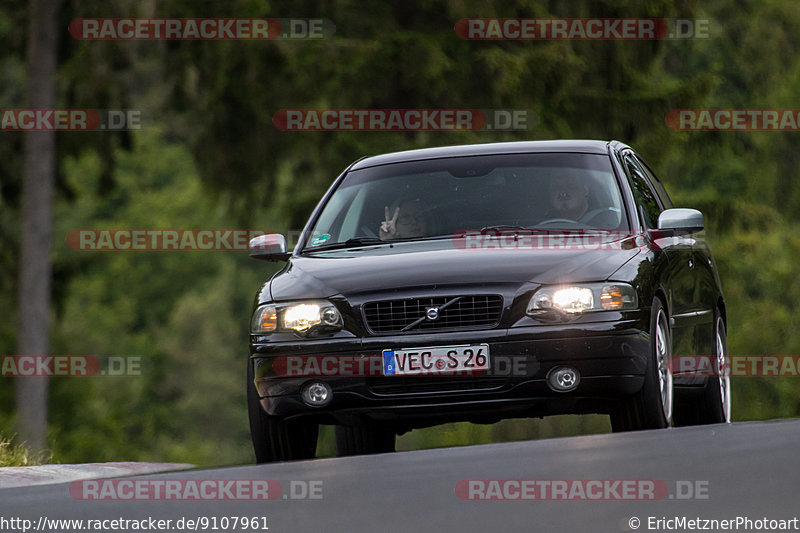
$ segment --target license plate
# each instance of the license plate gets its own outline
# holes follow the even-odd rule
[[[477,345],[444,346],[417,348],[409,348],[398,350],[389,349],[383,350],[383,372],[385,376],[396,375],[424,375],[437,374],[478,375],[484,373],[489,367],[489,344],[479,344]]]

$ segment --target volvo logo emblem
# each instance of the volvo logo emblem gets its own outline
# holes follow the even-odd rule
[[[426,318],[431,321],[436,320],[439,318],[439,308],[437,307],[431,307],[433,308],[428,308],[425,313]]]

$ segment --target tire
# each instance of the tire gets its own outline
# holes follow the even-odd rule
[[[642,389],[633,395],[623,400],[617,408],[610,415],[613,432],[664,428],[671,425],[674,396],[673,380],[669,362],[672,355],[671,336],[667,314],[660,299],[655,297],[651,307],[650,342],[649,356]]]
[[[284,420],[278,417],[267,415],[261,406],[254,384],[253,362],[248,357],[247,366],[247,394],[248,414],[252,441],[257,463],[264,463],[289,460],[310,459],[315,457],[319,428],[319,424],[301,420]]]
[[[346,456],[395,452],[396,434],[391,428],[373,425],[355,426],[345,426],[337,425],[334,430],[338,457]]]
[[[718,308],[714,316],[713,330],[715,342],[713,368],[714,375],[708,378],[701,394],[695,394],[676,404],[675,419],[676,425],[684,426],[720,423],[729,423],[731,418],[731,394],[726,327]]]

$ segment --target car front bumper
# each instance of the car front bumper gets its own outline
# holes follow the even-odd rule
[[[396,336],[253,343],[250,347],[256,386],[265,413],[282,417],[312,416],[322,423],[361,423],[364,419],[390,423],[404,430],[453,421],[493,422],[504,418],[574,413],[607,413],[619,399],[634,393],[642,387],[650,349],[649,334],[643,326],[642,316],[624,321],[544,324],[495,330],[443,332]],[[488,344],[491,370],[479,376],[382,376],[373,363],[381,361],[383,349],[480,344]],[[340,373],[334,364],[324,372],[311,375],[290,375],[279,361],[287,356],[299,360],[311,356],[366,361],[359,368],[372,370]],[[556,392],[549,387],[546,379],[550,369],[569,365],[580,373],[579,385],[571,392]],[[308,406],[301,397],[301,389],[312,381],[325,381],[334,393],[329,403],[321,407]]]

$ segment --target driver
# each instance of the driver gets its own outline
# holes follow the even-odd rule
[[[581,219],[588,210],[589,202],[589,191],[585,181],[576,176],[564,175],[551,177],[549,187],[550,208],[547,215],[546,219],[565,219],[577,221]]]
[[[428,230],[428,222],[426,213],[423,207],[422,202],[418,199],[405,198],[394,201],[391,208],[385,205],[385,219],[381,222],[379,230],[379,237],[384,240],[410,238],[413,238],[425,236]]]

